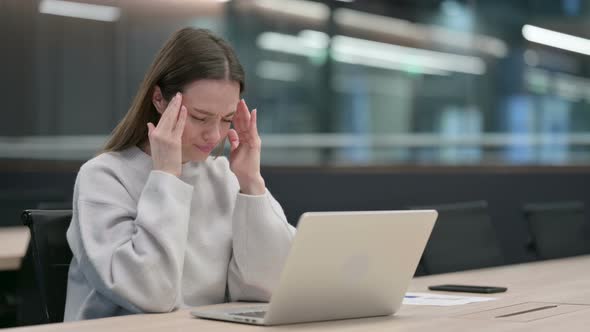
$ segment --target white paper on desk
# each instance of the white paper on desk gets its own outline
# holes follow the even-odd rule
[[[407,292],[404,298],[403,304],[412,305],[422,305],[443,306],[447,306],[462,305],[475,302],[482,302],[494,300],[497,298],[483,297],[453,296],[428,293],[421,293]]]

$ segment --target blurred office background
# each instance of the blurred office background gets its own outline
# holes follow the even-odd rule
[[[443,211],[464,210],[441,219],[467,222],[436,238],[445,248],[430,251],[452,258],[448,245],[468,236],[469,220],[479,220],[486,240],[472,240],[481,247],[496,243],[489,260],[470,257],[478,263],[509,264],[559,256],[539,251],[538,233],[566,239],[553,246],[575,248],[573,237],[587,232],[588,217],[584,209],[590,202],[590,0],[187,0],[0,0],[0,111],[0,225],[22,225],[20,214],[24,208],[71,209],[71,194],[77,170],[83,162],[93,157],[126,111],[154,55],[171,33],[184,26],[207,28],[230,40],[247,72],[246,102],[259,110],[259,126],[263,142],[263,174],[271,191],[283,206],[291,224],[305,211],[393,209],[434,206]],[[560,222],[556,227],[535,231],[537,211],[554,211],[547,219]],[[486,266],[461,263],[440,271],[426,263],[426,273]],[[30,311],[18,312],[18,322],[39,322]],[[467,247],[461,253],[476,253]],[[576,249],[566,255],[585,252]]]
[[[260,127],[264,140],[264,165],[392,165],[396,164],[507,165],[577,165],[590,163],[590,39],[590,2],[582,0],[496,1],[456,0],[367,0],[345,1],[273,0],[102,0],[82,1],[34,0],[1,0],[0,6],[3,119],[0,125],[0,158],[78,160],[91,158],[126,111],[144,73],[160,46],[172,32],[184,26],[205,27],[225,37],[234,45],[247,72],[246,102],[260,110]]]

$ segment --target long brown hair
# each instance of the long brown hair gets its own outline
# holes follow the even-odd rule
[[[172,35],[158,52],[155,59],[148,70],[132,103],[126,115],[113,131],[102,152],[120,151],[142,143],[148,138],[147,122],[151,122],[155,125],[159,122],[160,115],[152,102],[152,97],[155,86],[159,86],[165,100],[169,102],[173,96],[191,82],[202,79],[219,79],[239,82],[241,95],[245,87],[245,76],[244,71],[232,47],[224,40],[205,29],[183,28]],[[223,148],[223,140],[218,150],[219,154]]]

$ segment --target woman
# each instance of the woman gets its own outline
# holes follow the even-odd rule
[[[239,300],[267,301],[278,279],[295,231],[288,223],[280,206],[266,189],[260,170],[261,143],[256,126],[257,110],[250,111],[240,96],[244,88],[244,72],[234,52],[225,41],[205,30],[186,28],[174,33],[157,55],[146,75],[128,113],[115,129],[102,154],[85,163],[79,171],[74,189],[72,222],[66,236],[74,256],[70,267],[64,320],[78,320],[145,312],[168,312],[178,308]],[[209,157],[215,146],[222,150],[226,136],[230,142],[230,157]]]

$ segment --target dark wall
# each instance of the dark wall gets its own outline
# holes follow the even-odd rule
[[[584,202],[586,206],[590,206],[590,168],[570,167],[502,167],[496,168],[474,167],[406,167],[376,168],[299,168],[265,167],[263,173],[268,187],[283,207],[290,222],[296,224],[298,217],[305,211],[405,209],[411,206],[427,205],[479,200],[488,200],[489,211],[508,263],[524,262],[535,258],[527,252],[528,230],[521,210],[524,203],[575,200]],[[45,207],[69,207],[76,173],[80,163],[57,164],[49,162],[40,162],[33,165],[29,162],[0,163],[0,220],[3,225],[20,224],[19,214],[24,208]]]

